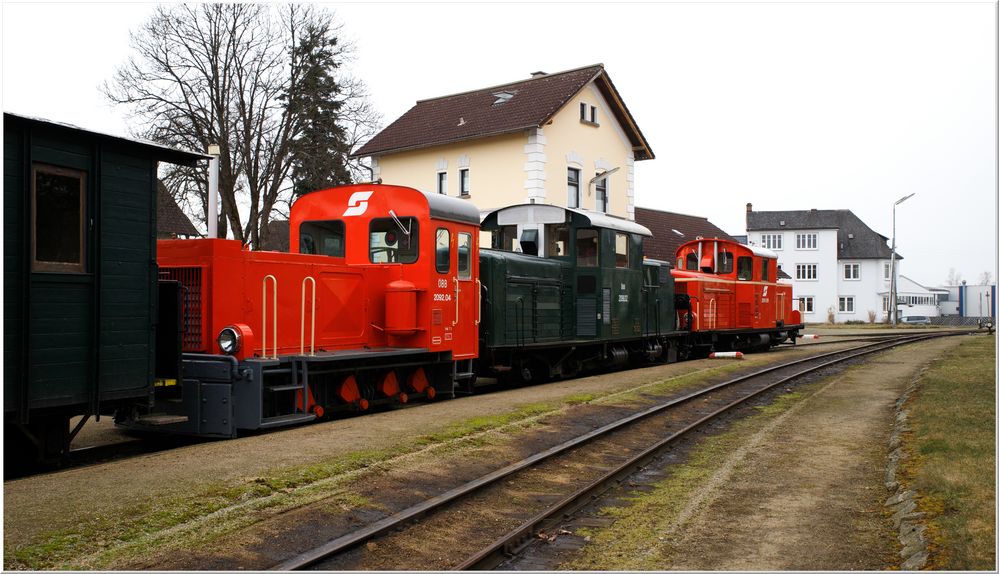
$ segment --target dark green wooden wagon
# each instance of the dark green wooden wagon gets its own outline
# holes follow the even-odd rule
[[[155,330],[157,322],[156,195],[158,161],[190,165],[208,156],[98,133],[63,124],[4,113],[4,377],[5,461],[33,452],[49,459],[65,452],[76,430],[68,428],[71,417],[111,414],[118,406],[151,397],[155,366]]]

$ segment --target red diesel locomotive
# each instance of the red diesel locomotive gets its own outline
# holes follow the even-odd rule
[[[777,282],[776,254],[766,249],[717,238],[699,238],[679,246],[676,256],[676,266],[672,271],[676,286],[679,328],[691,331],[696,354],[703,354],[711,349],[751,349],[762,350],[795,338],[803,326],[800,312],[792,308],[792,286]]]
[[[319,191],[302,197],[295,204],[290,221],[290,253],[246,251],[238,241],[219,239],[158,241],[160,279],[179,282],[183,288],[182,367],[176,379],[157,380],[156,406],[150,413],[138,408],[117,414],[116,421],[128,427],[213,436],[235,436],[237,429],[269,428],[308,421],[324,415],[327,408],[363,410],[378,402],[406,402],[411,396],[453,395],[455,381],[471,377],[473,360],[478,354],[477,324],[479,319],[478,248],[479,211],[467,201],[391,185],[354,185]]]

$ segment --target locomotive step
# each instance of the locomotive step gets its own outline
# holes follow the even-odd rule
[[[156,426],[187,422],[189,418],[183,415],[159,414],[149,414],[140,416],[135,421],[140,424]]]
[[[264,387],[265,389],[273,392],[279,392],[293,390],[300,390],[304,388],[304,385],[295,385],[284,385]]]
[[[293,413],[291,414],[263,418],[259,426],[261,429],[271,428],[311,421],[317,418],[315,414],[307,413]]]

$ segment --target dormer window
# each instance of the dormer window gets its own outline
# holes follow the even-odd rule
[[[504,91],[493,93],[492,95],[497,98],[492,105],[495,106],[503,104],[512,99],[517,92],[516,90],[510,90],[508,91]]]

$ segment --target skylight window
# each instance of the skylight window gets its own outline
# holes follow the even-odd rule
[[[684,236],[684,234],[678,230],[676,229],[672,229],[672,231],[676,234],[680,236]]]
[[[493,103],[494,106],[503,104],[512,99],[517,92],[516,90],[510,90],[508,91],[503,91],[491,94],[498,99]]]

